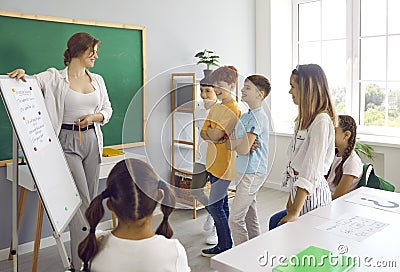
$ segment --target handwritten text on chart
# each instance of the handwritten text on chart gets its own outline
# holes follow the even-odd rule
[[[28,135],[30,138],[35,149],[35,150],[39,150],[49,143],[49,137],[42,118],[41,111],[38,107],[36,103],[35,95],[34,94],[35,90],[33,90],[29,87],[24,86],[20,88],[13,88],[14,96],[18,104],[20,115],[26,126]]]

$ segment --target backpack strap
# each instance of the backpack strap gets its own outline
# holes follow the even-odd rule
[[[368,163],[364,163],[363,168],[363,172],[362,176],[358,185],[358,187],[367,186],[369,177],[371,173],[374,173],[373,166],[372,164]]]

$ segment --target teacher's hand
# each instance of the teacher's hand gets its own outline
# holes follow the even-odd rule
[[[92,117],[94,116],[91,114],[87,114],[89,115],[82,116],[79,120],[75,122],[77,126],[78,124],[81,128],[85,128],[90,125],[94,121]]]
[[[25,75],[25,70],[20,68],[19,69],[15,69],[14,71],[7,73],[9,76],[9,77],[14,78],[17,80],[21,79],[22,81],[26,82]]]
[[[102,121],[103,123],[104,117],[102,113],[93,113],[95,114],[90,114],[83,116],[81,116],[79,120],[75,122],[76,125],[80,125],[82,129],[88,126],[93,123],[97,122],[101,123]]]

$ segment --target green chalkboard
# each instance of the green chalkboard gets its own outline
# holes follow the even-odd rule
[[[5,74],[17,68],[24,68],[27,74],[32,75],[43,71],[51,67],[61,69],[65,67],[63,63],[63,55],[68,38],[76,32],[85,32],[89,33],[101,41],[99,52],[99,58],[91,71],[102,75],[106,84],[113,110],[113,115],[109,123],[102,127],[105,146],[134,146],[143,145],[145,141],[144,91],[142,87],[145,81],[145,28],[141,27],[83,21],[76,21],[71,19],[47,17],[41,18],[31,15],[23,15],[0,11],[0,74]],[[0,161],[11,159],[12,155],[12,130],[7,113],[2,102],[0,105]],[[123,131],[124,125],[124,120],[129,120],[129,127],[132,131]]]

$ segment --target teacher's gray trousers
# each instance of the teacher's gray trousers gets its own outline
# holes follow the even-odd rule
[[[101,160],[98,147],[98,140],[94,129],[81,129],[82,139],[82,144],[80,144],[79,134],[78,131],[68,130],[62,129],[59,135],[59,139],[72,175],[74,179],[80,196],[82,200],[82,204],[80,208],[83,216],[91,201],[98,193],[100,162]],[[88,232],[82,231],[82,222],[76,214],[69,224],[72,262],[74,265],[75,269],[80,270],[82,262],[78,255],[78,245],[86,236]]]

